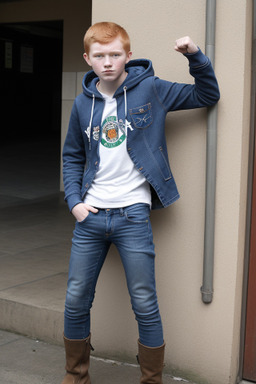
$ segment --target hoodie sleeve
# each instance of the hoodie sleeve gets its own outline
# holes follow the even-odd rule
[[[86,159],[84,143],[80,126],[79,117],[77,111],[76,102],[75,100],[71,113],[70,120],[68,130],[63,149],[63,177],[65,193],[65,200],[67,201],[70,211],[71,211],[73,207],[79,203],[83,202],[81,194],[82,181]]]
[[[199,48],[199,51],[193,54],[183,54],[188,58],[190,73],[194,78],[195,80],[194,84],[174,83],[155,78],[154,85],[154,90],[159,100],[166,112],[180,110],[197,108],[211,106],[217,103],[220,97],[218,84],[209,58],[202,53]]]

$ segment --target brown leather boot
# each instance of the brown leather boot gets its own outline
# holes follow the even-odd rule
[[[66,374],[61,384],[91,384],[91,382],[88,371],[89,367],[89,363],[91,347],[90,340],[90,334],[86,339],[78,340],[73,340],[67,339],[64,335],[64,342],[66,354]]]
[[[138,359],[142,375],[140,380],[140,384],[163,384],[162,377],[162,373],[164,365],[164,354],[165,344],[159,347],[149,347],[142,345],[138,340],[138,346],[139,350],[138,355]]]

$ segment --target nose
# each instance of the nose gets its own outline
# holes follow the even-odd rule
[[[107,67],[111,67],[112,64],[109,56],[107,54],[105,57],[104,66]]]

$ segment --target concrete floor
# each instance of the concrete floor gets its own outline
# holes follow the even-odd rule
[[[0,383],[11,384],[54,384],[60,383],[64,373],[64,349],[62,344],[63,314],[71,239],[74,222],[63,200],[63,194],[59,193],[59,142],[46,140],[24,140],[0,145],[0,265],[0,334]],[[91,366],[92,384],[125,383],[123,384],[139,383],[139,367],[122,363],[99,359],[93,355]],[[186,383],[181,379],[164,375],[164,384]]]
[[[0,328],[39,338],[51,342],[62,342],[63,314],[67,278],[68,262],[73,224],[73,220],[62,200],[63,196],[58,195],[45,199],[39,199],[30,203],[0,209],[0,261],[1,265],[0,274]]]
[[[63,347],[51,344],[12,333],[0,331],[0,346],[1,350],[0,359],[0,384],[60,384],[64,376],[63,361],[64,363],[64,351]],[[140,373],[138,366],[109,360],[102,359],[92,356],[90,362],[90,373],[92,384],[132,384],[139,383]],[[164,374],[163,381],[164,384],[168,384],[189,383],[178,378],[174,378]]]

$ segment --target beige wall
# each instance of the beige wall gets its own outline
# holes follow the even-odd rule
[[[206,110],[171,113],[167,121],[167,137],[172,167],[182,198],[166,210],[151,213],[157,254],[156,262],[158,290],[167,346],[166,355],[167,370],[171,369],[195,380],[215,384],[235,383],[238,369],[245,219],[248,142],[250,106],[251,1],[239,0],[223,0],[217,2],[216,69],[222,96],[219,104],[216,215],[214,298],[212,304],[206,305],[201,302],[200,288],[202,280],[204,229]],[[205,18],[206,0],[166,0],[123,0],[121,5],[119,0],[93,0],[92,22],[107,20],[120,23],[127,29],[131,37],[134,58],[145,57],[152,59],[156,75],[171,81],[192,81],[189,75],[186,59],[172,50],[175,39],[188,34],[204,51],[205,39]],[[102,354],[132,356],[136,354],[137,328],[130,308],[122,268],[117,254],[114,250],[105,264],[99,283],[94,309],[93,335]]]

